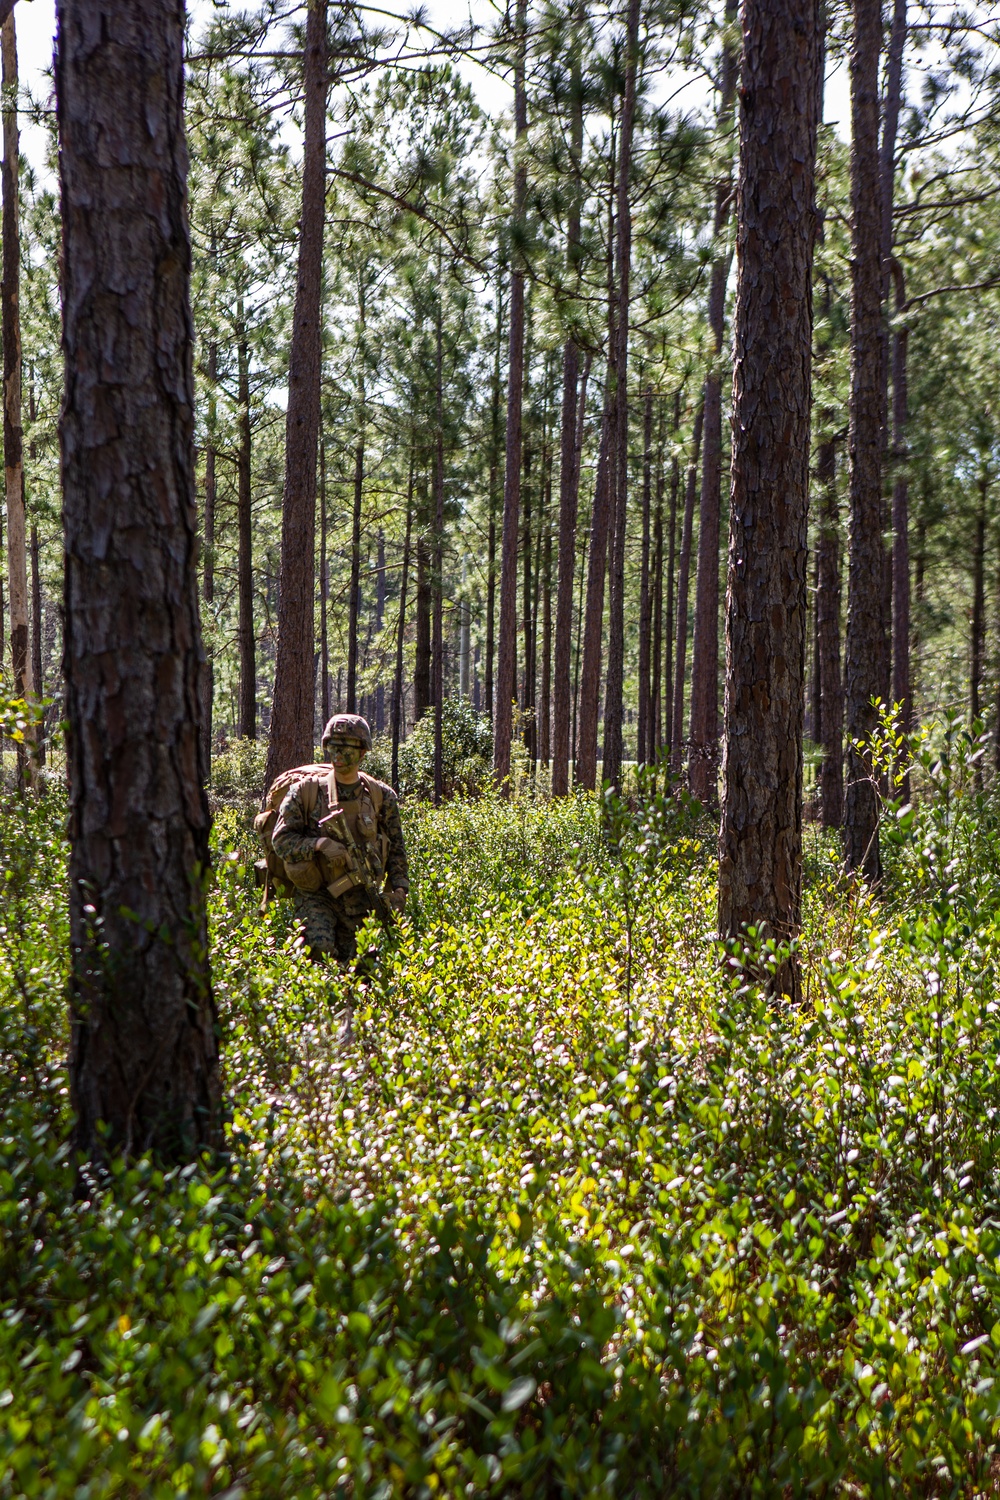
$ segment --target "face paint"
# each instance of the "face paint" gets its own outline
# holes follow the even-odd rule
[[[330,757],[335,766],[341,766],[349,768],[359,764],[363,754],[363,748],[353,743],[333,740],[329,744]]]

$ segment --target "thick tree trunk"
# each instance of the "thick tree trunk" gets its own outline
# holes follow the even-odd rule
[[[821,821],[825,828],[840,828],[843,820],[843,689],[841,667],[840,615],[841,609],[841,574],[836,476],[836,439],[827,436],[818,446],[817,475],[820,491],[819,534],[817,544],[817,596],[816,619],[817,670],[819,681],[819,733],[823,751],[819,772]]]
[[[705,804],[714,804],[717,793],[719,669],[718,664],[722,438],[722,374],[719,366],[725,327],[725,297],[730,265],[730,253],[723,242],[732,200],[732,176],[729,167],[716,185],[713,229],[715,248],[708,303],[708,320],[711,337],[710,364],[704,386],[704,433],[692,658],[688,780],[692,794]],[[732,117],[738,63],[734,49],[727,40],[723,47],[718,125],[720,133],[727,131]],[[726,0],[726,23],[732,25],[737,13],[736,0]]]
[[[697,485],[698,466],[704,418],[704,404],[700,402],[696,413],[692,438],[692,451],[687,473],[684,512],[678,573],[678,590],[675,635],[676,653],[672,716],[671,769],[673,773],[679,775],[682,769],[684,745],[684,697],[686,670],[686,651],[688,627],[688,605],[693,519]]]
[[[817,0],[745,0],[742,15],[744,48],[741,87],[737,249],[738,267],[734,349],[733,457],[726,635],[727,659],[718,924],[722,937],[741,938],[750,924],[782,939],[794,936],[800,924],[803,709],[807,601],[807,528],[809,481],[813,249],[815,230],[814,175],[821,71]],[[798,996],[797,966],[788,960],[773,981],[776,992]]]
[[[304,131],[302,197],[297,279],[289,362],[278,623],[274,689],[267,762],[268,783],[286,768],[312,760],[314,701],[314,579],[315,511],[321,384],[321,313],[323,234],[325,207],[327,62],[327,0],[308,0],[304,62]]]
[[[625,83],[620,126],[617,189],[615,271],[617,310],[613,324],[616,343],[615,372],[616,385],[614,409],[615,435],[611,469],[612,501],[612,554],[609,578],[609,637],[604,726],[604,762],[601,778],[621,789],[623,754],[625,540],[627,532],[628,476],[628,355],[630,320],[630,283],[632,224],[630,195],[632,155],[639,55],[640,0],[629,0],[627,15]]]
[[[204,883],[210,860],[200,708],[204,656],[200,639],[193,439],[194,400],[183,98],[183,0],[59,0],[56,81],[60,150],[65,386],[61,431],[65,564],[65,654],[70,812],[71,1094],[76,1113],[75,1146],[90,1155],[151,1150],[164,1159],[187,1160],[220,1140],[217,1032],[207,953]]]
[[[850,535],[846,656],[846,727],[848,742],[848,770],[845,803],[845,857],[848,870],[859,871],[869,883],[881,877],[876,789],[869,754],[856,746],[867,742],[878,724],[873,701],[881,695],[885,653],[881,475],[881,239],[878,134],[879,109],[878,76],[881,45],[881,10],[879,0],[853,0],[854,30],[850,65],[852,106],[851,179],[852,204],[850,454]]]
[[[647,387],[644,400],[643,441],[642,518],[640,573],[637,741],[636,760],[641,765],[653,760],[655,736],[653,721],[653,698],[651,676],[651,666],[654,629],[650,573],[652,490],[652,387]],[[653,560],[655,575],[655,556]]]
[[[249,381],[249,353],[242,321],[243,313],[241,302],[238,312],[240,335],[237,348],[239,425],[237,510],[238,547],[237,567],[238,579],[238,631],[240,674],[239,681],[239,711],[237,733],[240,738],[255,739],[257,734],[256,695],[256,675],[252,557],[252,499],[251,478],[252,440]]]
[[[503,523],[502,528],[500,606],[496,698],[494,713],[494,772],[501,789],[508,790],[514,701],[516,696],[516,633],[517,560],[520,506],[522,423],[522,393],[524,370],[524,266],[516,249],[511,271],[509,327],[507,411]],[[515,243],[523,236],[527,193],[527,108],[525,80],[527,0],[516,0],[517,55],[514,96],[515,158],[512,221]]]
[[[18,83],[17,55],[14,16],[10,13],[0,29],[4,99],[3,118],[2,212],[2,281],[1,285],[4,401],[3,433],[7,529],[12,685],[14,698],[24,699],[34,692],[29,648],[27,558],[23,463],[21,336],[19,298],[20,264],[19,215],[19,135],[16,99]],[[30,772],[24,746],[18,745],[19,781],[23,786]]]

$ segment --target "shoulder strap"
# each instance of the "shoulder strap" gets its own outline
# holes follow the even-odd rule
[[[376,817],[380,815],[384,799],[381,785],[376,779],[363,772],[359,772],[359,777],[364,784],[371,798]]]

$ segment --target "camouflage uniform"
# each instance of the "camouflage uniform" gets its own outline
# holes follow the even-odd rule
[[[372,908],[371,899],[362,886],[354,886],[336,898],[323,886],[312,892],[296,890],[292,902],[311,956],[329,952],[342,962],[349,962],[356,957],[356,933]],[[397,798],[392,788],[369,777],[368,782],[380,788],[382,799],[373,839],[366,839],[357,822],[364,783],[338,784],[339,799],[358,844],[366,843],[373,874],[381,885],[379,837],[384,837],[387,845],[384,874],[388,874],[390,889],[408,890],[408,869]],[[335,827],[319,825],[330,811],[327,776],[315,778],[315,804],[310,812],[306,810],[312,795],[302,798],[306,780],[295,785],[282,802],[272,838],[273,849],[287,864],[312,861],[318,841],[323,837],[339,838]]]

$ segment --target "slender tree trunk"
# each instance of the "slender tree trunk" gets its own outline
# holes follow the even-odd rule
[[[319,487],[320,509],[320,638],[321,706],[322,732],[331,716],[331,690],[329,648],[329,586],[328,531],[325,439],[321,432],[319,453],[320,473]]]
[[[892,365],[893,395],[893,432],[892,436],[893,482],[892,511],[893,546],[892,627],[892,703],[900,705],[900,729],[908,734],[912,727],[910,680],[910,605],[908,479],[906,470],[908,401],[907,376],[908,328],[901,324],[893,334]],[[901,315],[905,308],[905,287],[901,266],[896,262],[897,293],[896,312]],[[908,786],[903,790],[908,799]]]
[[[406,521],[401,575],[392,715],[391,781],[394,787],[398,786],[398,757],[403,717],[404,681],[404,649],[413,506],[415,454],[415,443],[411,433],[411,442],[407,498]]]
[[[494,773],[502,789],[509,786],[513,702],[516,696],[516,627],[517,555],[520,505],[522,418],[522,393],[524,370],[524,267],[516,248],[511,270],[504,502],[501,553],[501,582],[496,705],[494,711]],[[512,222],[515,243],[523,237],[527,192],[527,107],[525,79],[527,0],[517,0],[516,20],[517,42],[514,100],[515,138],[515,161]]]
[[[249,354],[245,333],[241,300],[238,311],[240,334],[237,348],[239,425],[237,517],[238,537],[238,631],[240,668],[238,737],[255,739],[257,732],[256,705],[256,676],[252,558],[252,503],[251,480],[252,435],[250,413]]]
[[[327,0],[308,0],[304,63],[304,147],[298,269],[289,363],[277,648],[267,764],[267,783],[282,771],[313,757],[314,679],[314,547],[318,436],[320,425],[322,344],[321,327],[323,232],[325,209],[327,59]]]
[[[808,601],[807,578],[812,316],[812,266],[815,225],[814,180],[821,55],[817,0],[745,0],[741,18],[744,42],[741,90],[737,249],[738,266],[734,350],[733,456],[726,637],[727,655],[718,921],[721,936],[740,939],[751,924],[781,939],[795,936],[800,924],[804,670]],[[771,981],[776,991],[798,998],[798,967],[790,958]]]
[[[890,445],[888,386],[890,366],[889,299],[893,244],[893,218],[895,175],[895,153],[899,114],[902,100],[903,61],[907,32],[907,0],[893,0],[893,13],[886,58],[885,87],[881,110],[882,132],[879,155],[881,276],[882,317],[880,354],[881,368],[881,404],[883,473],[889,467]],[[881,696],[886,703],[894,700],[893,684],[895,661],[892,651],[896,570],[894,562],[894,496],[889,508],[883,498],[883,531],[893,533],[893,544],[883,547],[882,641],[883,649]]]
[[[205,464],[204,548],[203,557],[203,598],[209,614],[214,603],[217,485],[216,463],[217,459],[217,392],[218,344],[213,341],[209,346],[207,375],[208,387]],[[202,710],[202,726],[206,764],[211,765],[213,733],[214,687],[214,667],[212,655],[207,654],[206,668],[204,676],[204,700]]]
[[[700,402],[696,413],[692,438],[692,451],[687,474],[684,512],[678,573],[678,591],[675,635],[676,643],[676,658],[672,718],[671,769],[674,774],[680,774],[683,762],[684,741],[684,697],[686,670],[686,650],[688,627],[688,602],[693,519],[704,414],[704,404]]]
[[[436,421],[435,426],[434,490],[434,579],[432,684],[435,718],[434,751],[434,799],[436,806],[441,804],[444,792],[443,767],[444,636],[443,628],[444,558],[444,421],[443,388],[443,312],[440,299],[442,275],[440,250],[438,256],[438,296],[436,309],[435,352]]]
[[[552,535],[550,526],[546,525],[543,550],[542,579],[542,663],[539,707],[540,719],[540,758],[543,765],[549,768],[551,757],[551,712],[552,616],[551,603],[552,581]]]
[[[378,550],[376,596],[376,629],[380,639],[384,624],[386,597],[386,554],[384,529],[380,527],[378,533]],[[380,670],[380,679],[375,690],[375,732],[381,735],[385,728],[385,689]]]
[[[651,759],[658,761],[663,745],[663,580],[664,576],[663,533],[663,506],[665,491],[663,440],[663,418],[661,409],[659,425],[659,437],[656,470],[656,502],[653,525],[652,596],[652,644],[650,710],[652,720],[648,734],[651,744]]]
[[[209,868],[209,824],[200,718],[204,664],[198,613],[197,526],[193,442],[194,397],[183,95],[184,6],[178,0],[59,0],[56,82],[60,151],[65,390],[60,432],[65,543],[65,639],[70,815],[70,1078],[77,1148],[90,1156],[151,1151],[164,1160],[188,1160],[220,1141],[217,1023],[210,982],[203,880]]]
[[[973,602],[970,626],[970,720],[973,724],[980,719],[982,711],[981,693],[985,645],[985,556],[986,502],[988,487],[988,477],[984,471],[979,480],[979,504],[976,516],[973,558]]]
[[[33,690],[39,701],[45,698],[42,650],[43,616],[41,595],[39,541],[37,525],[31,527],[30,550],[32,609],[32,626],[31,637]],[[39,733],[35,753],[38,766],[43,766],[45,762],[45,733]]]
[[[526,747],[530,750],[532,725],[530,711],[533,706],[531,675],[532,647],[532,612],[531,605],[533,570],[532,539],[532,497],[531,484],[532,448],[525,442],[522,478],[522,522],[523,530],[520,550],[522,566],[521,621],[522,646],[522,674],[520,703],[523,716],[523,734]]]
[[[704,433],[692,658],[688,784],[693,795],[706,804],[714,804],[717,794],[719,668],[718,664],[722,438],[722,374],[719,366],[725,327],[725,297],[730,265],[730,252],[723,242],[732,200],[732,171],[728,166],[716,185],[713,229],[715,248],[708,303],[708,321],[711,338],[710,363],[704,386]],[[733,46],[727,41],[723,47],[718,125],[720,133],[728,133],[732,117],[738,62]],[[736,20],[737,0],[727,0],[725,15],[728,26]]]
[[[847,867],[873,884],[881,878],[876,791],[870,757],[864,747],[878,724],[873,702],[882,692],[882,666],[885,656],[882,602],[884,598],[881,483],[881,239],[878,140],[879,101],[878,76],[881,41],[881,0],[853,0],[854,30],[851,58],[852,133],[851,156],[852,236],[851,281],[850,501],[851,505],[846,656],[846,726],[848,741],[848,771],[845,802],[845,855]]]
[[[414,716],[418,721],[430,706],[432,701],[431,672],[431,602],[432,598],[430,561],[428,556],[429,504],[425,489],[419,504],[419,529],[417,546],[416,634],[414,676]]]
[[[600,693],[605,577],[607,569],[613,458],[613,367],[610,362],[606,379],[588,553],[586,601],[584,610],[577,755],[575,778],[577,784],[591,790],[596,789],[597,742]]]
[[[840,614],[841,608],[841,574],[836,476],[836,439],[827,436],[818,446],[817,473],[820,492],[819,532],[817,546],[817,590],[816,623],[817,667],[819,682],[819,730],[823,753],[820,766],[820,810],[824,828],[840,828],[843,821],[843,690],[841,668]]]
[[[364,367],[365,356],[366,313],[363,275],[359,280],[356,395],[357,399],[357,427],[354,470],[348,624],[347,686],[347,713],[357,713],[358,634],[361,605],[361,529],[365,460],[365,448],[367,409]]]
[[[34,692],[29,651],[27,561],[23,460],[21,337],[19,299],[20,265],[19,214],[19,134],[17,108],[18,69],[14,14],[10,13],[0,29],[0,51],[2,55],[3,115],[2,214],[2,282],[1,286],[4,396],[3,434],[7,525],[11,660],[13,697],[24,700]],[[19,783],[24,786],[29,773],[24,745],[18,745]]]
[[[560,458],[560,487],[557,588],[554,660],[551,795],[564,796],[569,792],[571,698],[571,664],[573,609],[573,587],[576,559],[576,541],[581,455],[577,412],[579,373],[579,348],[571,333],[564,342]],[[582,186],[580,172],[583,143],[583,86],[579,35],[574,35],[571,68],[571,123],[570,134],[572,199],[567,218],[567,269],[569,276],[579,279]],[[592,357],[587,353],[587,372]]]
[[[629,0],[627,15],[625,84],[619,138],[615,265],[617,292],[617,314],[614,321],[616,390],[614,407],[615,437],[610,471],[612,491],[612,554],[609,581],[609,645],[605,703],[603,779],[621,789],[623,756],[624,672],[624,566],[628,492],[628,353],[630,322],[630,282],[632,226],[630,197],[632,152],[639,57],[640,0]]]
[[[642,525],[640,574],[637,746],[636,760],[641,765],[653,759],[655,735],[653,731],[651,661],[654,627],[650,580],[652,457],[652,410],[653,394],[651,386],[647,386],[644,403],[643,444]]]
[[[495,607],[497,497],[500,444],[500,365],[503,329],[502,290],[498,273],[490,438],[489,500],[485,663],[485,713],[492,720],[494,705]]]
[[[663,684],[664,714],[663,737],[660,750],[665,750],[668,763],[673,745],[673,721],[675,696],[673,650],[675,621],[674,610],[674,597],[676,566],[676,531],[680,468],[676,450],[671,461],[671,484],[667,555],[667,591],[665,605],[664,634],[664,665]],[[672,429],[675,443],[680,424],[681,391],[675,393]]]

